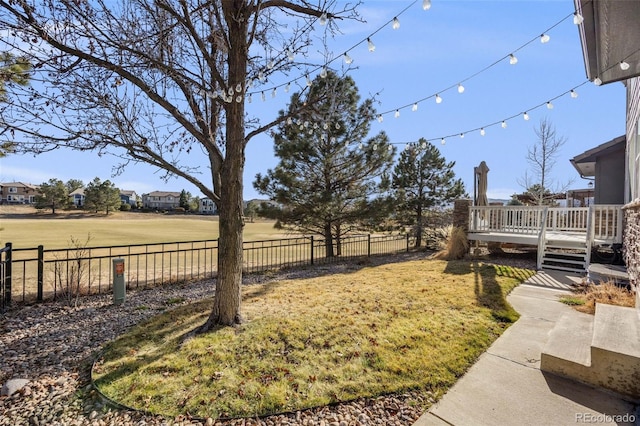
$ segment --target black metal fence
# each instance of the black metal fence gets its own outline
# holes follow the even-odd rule
[[[78,246],[62,249],[46,249],[42,246],[35,248],[12,248],[10,242],[0,252],[0,270],[3,310],[11,301],[28,302],[110,292],[112,288],[113,274],[112,263],[114,259],[125,259],[125,277],[128,289],[141,288],[212,278],[217,274],[218,240],[197,241],[94,247]],[[268,270],[338,262],[363,257],[408,251],[411,243],[408,235],[369,235],[349,236],[342,238],[338,244],[333,243],[333,256],[327,257],[327,244],[323,238],[305,237],[244,242],[243,269],[246,273],[259,273]]]

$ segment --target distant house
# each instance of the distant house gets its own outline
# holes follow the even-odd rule
[[[70,193],[69,196],[73,205],[76,207],[83,207],[85,202],[85,195],[84,193],[85,189],[83,188],[78,188]]]
[[[35,201],[35,197],[38,193],[38,187],[35,185],[27,184],[20,182],[10,182],[8,183],[0,183],[0,204],[33,204]]]
[[[600,145],[574,157],[570,161],[582,178],[593,178],[595,184],[590,195],[594,197],[594,204],[625,204],[625,176],[626,168],[625,161],[626,137],[627,136],[623,135]]]
[[[134,207],[137,205],[138,196],[136,192],[132,190],[121,190],[120,193],[120,198],[123,204],[128,204]]]
[[[199,201],[199,213],[204,214],[217,214],[217,208],[215,203],[211,199],[207,198],[201,198]]]
[[[156,209],[169,210],[174,209],[179,206],[180,192],[154,191],[147,194],[142,194],[142,202],[144,208],[152,209]]]

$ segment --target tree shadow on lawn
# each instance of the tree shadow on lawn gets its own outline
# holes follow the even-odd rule
[[[491,310],[492,317],[501,322],[514,322],[518,319],[519,315],[506,300],[506,295],[513,289],[507,284],[504,289],[498,282],[497,276],[514,279],[521,283],[534,274],[534,271],[501,265],[483,264],[472,258],[472,260],[466,260],[448,261],[443,273],[458,275],[466,275],[472,273],[474,280],[474,294],[479,305]]]

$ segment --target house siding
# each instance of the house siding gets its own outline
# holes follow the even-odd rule
[[[625,169],[625,151],[624,146],[620,146],[620,150],[596,157],[595,176],[596,181],[594,199],[594,204],[624,204],[625,200],[624,193]]]
[[[640,77],[626,80],[627,92],[627,155],[628,179],[626,188],[629,203],[625,207],[625,231],[623,243],[625,261],[631,284],[635,287],[636,299],[636,307],[640,317]]]

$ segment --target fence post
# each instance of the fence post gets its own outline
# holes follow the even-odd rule
[[[37,260],[38,263],[37,268],[37,301],[43,301],[43,286],[44,264],[44,249],[43,245],[39,245],[37,249],[38,249]]]
[[[408,253],[410,250],[410,236],[408,232],[406,235],[406,252]]]
[[[5,278],[4,282],[5,286],[5,306],[9,306],[11,301],[12,289],[12,243],[7,242],[5,246],[7,249],[5,260],[6,260],[5,274]]]
[[[313,265],[314,265],[314,238],[312,235],[310,238],[310,264]]]
[[[371,255],[371,234],[368,234],[367,237],[367,257],[370,257]]]

